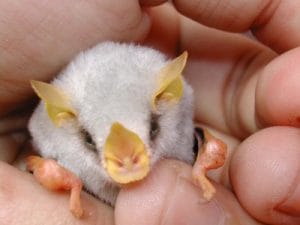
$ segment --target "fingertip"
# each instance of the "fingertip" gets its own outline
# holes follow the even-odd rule
[[[147,12],[151,20],[151,26],[150,30],[147,34],[147,38],[143,41],[146,45],[152,47],[161,51],[169,55],[169,56],[173,56],[177,54],[178,47],[179,29],[179,17],[177,12],[171,4],[167,3],[157,7],[147,8]],[[165,35],[161,35],[163,30],[164,34]]]
[[[240,145],[232,159],[230,173],[233,187],[241,203],[251,215],[260,220],[269,224],[300,224],[300,207],[295,203],[300,201],[300,190],[297,192],[299,181],[300,165],[299,161],[300,157],[300,132],[298,129],[289,127],[272,127],[260,131],[251,136]],[[290,193],[296,193],[295,195]]]
[[[259,121],[263,126],[270,125],[287,125],[300,127],[300,91],[299,93],[300,85],[300,68],[298,60],[300,56],[300,48],[297,48],[282,55],[267,65],[263,70],[257,84],[256,95],[256,107]]]

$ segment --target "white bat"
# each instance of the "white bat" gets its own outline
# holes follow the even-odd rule
[[[157,161],[163,158],[175,158],[191,164],[195,157],[193,150],[194,136],[193,113],[193,91],[182,75],[187,59],[186,51],[174,60],[168,60],[166,56],[151,48],[128,44],[105,42],[81,53],[49,84],[37,81],[32,81],[32,85],[36,93],[42,100],[31,117],[29,124],[29,129],[33,139],[34,148],[44,158],[53,159],[49,161],[36,157],[28,157],[28,169],[34,171],[41,183],[49,187],[49,181],[45,182],[39,171],[49,170],[49,163],[63,169],[62,180],[70,179],[68,177],[76,177],[77,190],[75,195],[77,200],[70,205],[75,215],[81,216],[79,197],[82,182],[86,190],[109,204],[114,205],[119,190],[121,185],[140,180],[146,176]],[[202,188],[204,179],[200,176],[198,180]],[[198,175],[203,172],[198,165]],[[64,189],[72,189],[73,185]],[[226,147],[222,146],[223,152]]]

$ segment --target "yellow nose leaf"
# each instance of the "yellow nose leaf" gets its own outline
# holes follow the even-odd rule
[[[172,101],[176,103],[180,100],[183,94],[183,83],[182,72],[185,66],[187,60],[187,56],[188,56],[187,52],[185,52],[181,54],[181,55],[170,62],[165,66],[162,68],[158,76],[159,80],[158,83],[158,87],[156,91],[154,93],[152,97],[152,107],[155,111],[156,109],[159,101],[163,100],[168,102]]]
[[[107,171],[110,177],[117,183],[124,184],[140,180],[144,178],[148,173],[150,168],[149,157],[148,153],[145,149],[144,144],[138,135],[122,126],[120,123],[114,123],[111,128],[110,132],[108,136],[103,150],[104,160],[104,167]]]

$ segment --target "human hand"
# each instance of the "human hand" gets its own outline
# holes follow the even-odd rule
[[[287,5],[297,3],[286,1],[272,11],[273,3],[268,8],[257,10],[255,2],[243,3],[249,5],[242,10],[238,7],[218,8],[210,19],[205,18],[205,12],[209,14],[215,10],[201,0],[175,2],[178,9],[191,17],[198,17],[199,21],[219,28],[240,31],[247,30],[258,15],[262,19],[266,13],[271,15],[268,23],[262,20],[258,37],[278,54],[265,46],[260,45],[240,36],[213,30],[181,17],[169,7],[158,8],[148,11],[154,27],[149,31],[149,21],[140,19],[141,12],[137,2],[123,6],[119,2],[101,3],[99,8],[114,8],[110,4],[118,6],[111,15],[119,10],[130,11],[131,21],[112,21],[122,32],[118,32],[107,25],[107,17],[104,26],[99,18],[107,14],[86,5],[75,7],[75,12],[83,13],[95,27],[85,27],[86,23],[72,10],[74,6],[67,3],[61,7],[70,9],[66,16],[56,11],[56,17],[45,20],[53,27],[47,39],[39,39],[34,35],[22,42],[12,42],[8,59],[3,65],[7,73],[0,73],[1,84],[6,81],[2,87],[1,108],[2,115],[7,114],[27,100],[32,93],[27,83],[29,79],[47,79],[54,75],[75,53],[97,42],[107,39],[145,41],[171,54],[176,52],[177,47],[190,53],[189,64],[186,71],[188,78],[196,91],[196,119],[231,135],[224,138],[232,151],[232,157],[225,168],[229,168],[230,181],[225,169],[221,176],[214,175],[223,185],[217,185],[217,195],[215,200],[208,204],[201,205],[201,191],[191,185],[189,174],[190,167],[176,161],[161,163],[144,184],[122,191],[117,202],[115,216],[115,224],[155,224],[159,221],[172,224],[219,224],[212,220],[218,217],[228,223],[259,224],[245,213],[271,224],[284,224],[283,220],[287,220],[286,224],[299,224],[298,195],[287,197],[297,185],[297,174],[299,170],[298,130],[290,127],[276,127],[257,132],[260,128],[272,125],[284,125],[297,126],[297,102],[292,102],[297,100],[297,65],[294,60],[297,55],[297,49],[279,56],[279,52],[284,52],[298,46],[297,29],[287,25],[282,26],[283,19],[274,12],[288,13],[290,8],[298,9]],[[71,224],[76,223],[70,219],[62,219],[68,216],[56,203],[63,201],[67,210],[67,201],[63,196],[41,191],[27,175],[16,175],[12,168],[3,164],[1,170],[1,177],[5,182],[1,186],[3,195],[11,198],[0,198],[6,206],[9,199],[9,211],[2,209],[0,218],[19,218],[10,224],[17,224],[25,220],[24,208],[32,211],[35,222],[45,224],[46,215],[41,212],[53,210],[55,222],[59,219]],[[109,209],[92,199],[94,210],[107,219],[108,223],[113,223],[113,214]],[[58,35],[55,26],[60,21],[59,14],[70,21],[62,26],[64,32]],[[39,206],[32,204],[32,192],[44,197]],[[28,186],[24,192],[12,192],[13,188],[8,188],[8,183],[12,187]],[[272,35],[274,31],[283,32],[285,28],[291,35],[284,36]],[[234,12],[241,16],[238,21],[229,21]],[[288,21],[294,26],[297,21],[296,12]],[[290,200],[284,207],[277,207],[286,197]],[[83,37],[74,39],[74,32],[79,30]],[[87,36],[99,26],[99,33]],[[231,183],[236,194],[238,201],[229,188]],[[16,6],[4,3],[2,8]],[[198,2],[200,7],[187,7]],[[44,11],[38,16],[42,16],[53,11]],[[128,30],[136,24],[141,24],[136,29]],[[48,3],[48,7],[57,10],[52,3]],[[208,9],[200,14],[202,5]],[[27,53],[27,55],[17,57],[19,52]],[[238,2],[231,1],[231,6],[237,6]],[[41,31],[48,27],[41,23]],[[296,68],[288,70],[292,62]],[[172,187],[177,193],[173,199]],[[79,224],[92,221],[75,221]],[[246,213],[241,207],[239,202],[246,208]],[[15,131],[17,127],[12,126],[10,131]],[[24,204],[15,204],[22,199]],[[251,136],[240,144],[239,141]],[[89,9],[94,12],[91,17]],[[166,31],[162,37],[161,30]],[[286,75],[285,80],[279,78]],[[52,225],[52,220],[46,219]],[[74,24],[69,24],[76,19]],[[7,36],[4,40],[10,40]]]
[[[226,167],[212,173],[211,177],[222,185],[216,184],[217,190],[216,198],[206,204],[197,188],[193,187],[190,175],[192,168],[177,162],[162,163],[144,183],[132,189],[123,189],[119,196],[115,212],[117,224],[243,224],[300,224],[299,192],[300,144],[300,131],[295,127],[299,127],[299,81],[297,60],[299,53],[300,36],[297,27],[299,19],[299,4],[294,1],[277,2],[273,1],[217,1],[192,0],[188,1],[173,1],[178,11],[200,23],[224,30],[240,32],[251,30],[258,41],[243,36],[209,28],[182,17],[178,18],[180,26],[177,42],[179,51],[188,50],[190,59],[185,72],[190,83],[194,86],[196,98],[196,120],[224,132],[227,136],[218,134],[229,146],[230,152]]]
[[[25,131],[27,119],[32,109],[31,105],[33,93],[29,84],[29,79],[44,80],[50,80],[76,54],[82,50],[92,46],[99,42],[107,40],[126,41],[141,41],[146,37],[150,27],[150,19],[141,9],[138,1],[128,1],[120,3],[120,1],[14,1],[0,0],[1,13],[0,18],[0,131],[0,159],[12,163],[20,149],[24,147],[27,136]],[[46,191],[28,174],[19,171],[5,163],[0,162],[0,224],[93,224],[97,223],[106,224],[113,224],[113,210],[98,200],[86,194],[82,195],[84,208],[89,212],[88,216],[81,220],[74,219],[69,211],[68,202],[68,196]]]

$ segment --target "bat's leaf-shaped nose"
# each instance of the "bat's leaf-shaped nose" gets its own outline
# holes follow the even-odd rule
[[[149,155],[145,148],[144,144],[138,135],[131,131],[127,129],[119,123],[114,123],[111,128],[110,132],[107,138],[103,151],[103,161],[104,167],[107,171],[109,175],[114,181],[118,183],[125,184],[143,179],[147,175],[149,171],[150,166],[149,159]]]

